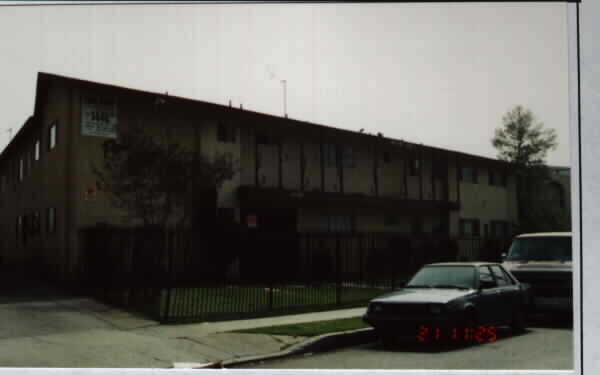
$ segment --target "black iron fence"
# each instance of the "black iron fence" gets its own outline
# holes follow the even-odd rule
[[[474,260],[496,260],[505,249],[506,244],[487,242],[481,239],[453,239],[445,237],[407,237],[384,233],[351,234],[305,233],[300,234],[219,232],[201,233],[187,229],[123,228],[105,226],[82,229],[83,247],[83,272],[85,285],[100,299],[138,311],[162,322],[179,322],[241,318],[326,309],[345,306],[362,305],[372,298],[397,288],[425,263],[452,261],[466,256]]]

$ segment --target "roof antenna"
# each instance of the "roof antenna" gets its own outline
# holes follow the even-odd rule
[[[232,107],[232,102],[230,98],[229,101],[229,107]]]
[[[9,133],[9,140],[13,139],[12,138],[12,131],[13,129],[11,128],[9,128],[5,131]]]
[[[243,109],[243,105],[244,104],[240,103],[240,109],[244,110]]]

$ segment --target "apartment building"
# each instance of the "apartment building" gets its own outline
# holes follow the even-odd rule
[[[131,225],[137,222],[131,214],[115,208],[103,192],[95,190],[96,183],[90,164],[101,165],[104,155],[104,140],[118,137],[119,131],[132,126],[142,126],[151,134],[178,142],[190,151],[211,157],[217,153],[227,153],[240,171],[218,191],[216,206],[219,214],[228,215],[249,230],[287,232],[390,232],[410,235],[424,233],[458,236],[507,236],[517,220],[515,179],[508,164],[498,160],[391,139],[379,134],[365,134],[236,108],[43,73],[38,73],[34,111],[0,156],[0,262],[10,263],[40,260],[57,270],[75,272],[79,266],[80,228],[100,223]]]

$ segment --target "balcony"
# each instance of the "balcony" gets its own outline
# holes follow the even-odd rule
[[[376,197],[363,194],[355,194],[332,192],[304,192],[281,189],[250,186],[240,186],[238,190],[240,205],[245,209],[276,208],[285,208],[294,209],[298,208],[317,209],[326,207],[330,209],[351,209],[368,210],[380,212],[404,210],[410,211],[447,210],[457,210],[461,207],[458,202],[435,200],[423,200],[407,199],[397,196]]]

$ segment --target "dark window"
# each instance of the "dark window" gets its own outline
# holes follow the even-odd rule
[[[501,186],[505,187],[507,184],[507,176],[505,172],[491,169],[489,169],[489,185],[496,186]]]
[[[495,281],[488,266],[480,266],[479,269],[479,273],[480,283],[485,283],[487,284],[482,286],[485,288],[492,288],[497,286]]]
[[[477,168],[471,167],[462,167],[461,170],[460,177],[462,182],[477,184],[478,183],[478,179]]]
[[[338,167],[341,161],[342,167],[347,168],[353,168],[355,165],[354,156],[352,147],[348,146],[344,146],[332,144],[323,144],[322,148],[323,152],[324,160],[326,167]]]
[[[232,126],[225,124],[218,124],[217,129],[217,138],[218,142],[227,143],[236,143],[236,135],[237,129],[233,126]]]
[[[342,167],[347,168],[354,168],[355,164],[354,155],[352,147],[348,146],[341,146],[339,148],[341,152],[341,157]]]
[[[411,158],[409,162],[409,175],[412,176],[417,176],[420,174],[421,162],[418,158]]]
[[[55,148],[57,143],[57,123],[55,122],[50,125],[48,135],[48,150],[51,150]]]
[[[336,167],[337,165],[337,157],[336,146],[333,144],[323,144],[322,146],[322,150],[324,163],[326,167]]]
[[[480,225],[479,220],[475,219],[461,219],[460,222],[460,230],[461,236],[470,237],[479,237],[480,233]]]
[[[512,284],[511,280],[508,278],[500,267],[501,266],[493,265],[495,266],[491,266],[492,271],[497,283],[499,287]]]

